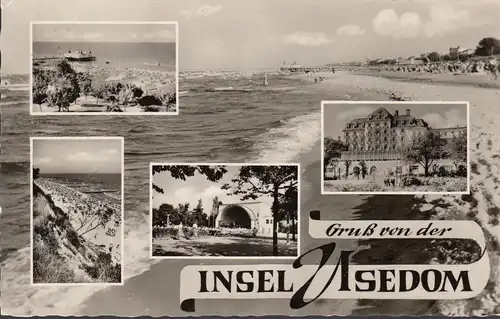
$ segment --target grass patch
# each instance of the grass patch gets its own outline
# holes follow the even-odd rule
[[[57,253],[54,246],[49,245],[40,239],[36,239],[33,244],[33,279],[34,283],[71,283],[75,282],[75,275],[73,270],[69,268],[65,262]]]

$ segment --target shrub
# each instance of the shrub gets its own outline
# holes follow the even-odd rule
[[[423,185],[422,181],[418,178],[414,176],[407,176],[402,179],[402,185],[405,186],[418,186]]]
[[[255,237],[258,232],[257,228],[252,229],[242,228],[216,228],[200,227],[196,229],[198,237],[205,237],[209,236],[220,237],[230,236],[239,237]],[[162,227],[158,226],[153,228],[153,238],[161,238],[166,237],[170,238],[179,239],[180,235],[178,226]],[[188,239],[192,238],[195,234],[195,228],[188,226],[183,226],[182,230],[184,238]]]
[[[463,165],[459,165],[457,170],[456,175],[460,177],[467,177],[467,170],[465,166]]]
[[[121,281],[121,264],[113,264],[112,257],[110,253],[100,252],[98,255],[94,265],[85,265],[84,270],[94,279],[98,282],[111,283],[117,283]]]
[[[73,229],[69,229],[67,230],[66,231],[66,236],[68,240],[73,246],[77,248],[81,245],[78,234]]]
[[[342,182],[340,183],[327,183],[326,182],[325,187],[328,191],[357,192],[364,192],[383,191],[384,189],[383,187],[374,182],[370,182],[361,184],[354,184],[347,182],[346,183]]]
[[[449,176],[449,172],[447,171],[445,167],[441,166],[442,167],[439,167],[437,174],[440,177],[445,177]]]
[[[33,241],[33,281],[36,283],[73,283],[75,276],[73,270],[70,269],[65,261],[61,257],[57,255],[56,250],[39,239]]]
[[[183,234],[185,238],[189,239],[194,236],[194,230],[193,228],[188,226],[184,226],[183,229]]]

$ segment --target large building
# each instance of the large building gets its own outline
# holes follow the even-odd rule
[[[462,132],[467,132],[467,127],[439,128],[435,129],[430,127],[424,120],[414,117],[408,108],[403,114],[396,110],[393,115],[383,107],[373,112],[366,117],[353,120],[347,123],[343,131],[345,143],[348,145],[348,150],[341,153],[341,160],[355,162],[352,168],[360,161],[365,161],[368,167],[369,173],[378,174],[389,168],[394,168],[398,166],[402,169],[406,168],[406,173],[410,170],[421,170],[413,163],[409,163],[403,160],[402,155],[402,151],[413,139],[424,135],[427,131],[432,130],[438,132],[443,139],[450,139]],[[449,166],[453,165],[452,161],[444,159],[439,161],[441,165]],[[337,169],[342,170],[341,164]]]
[[[250,202],[245,202],[219,205],[219,213],[216,219],[216,227],[238,227],[252,229],[257,228],[258,230],[257,236],[272,236],[273,222],[273,218],[270,205],[260,202],[248,201]]]

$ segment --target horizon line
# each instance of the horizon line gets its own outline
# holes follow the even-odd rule
[[[40,41],[34,40],[31,42],[36,43],[174,43],[174,44],[178,41],[174,40],[156,41],[88,41],[68,40],[69,41],[61,40],[46,40]]]

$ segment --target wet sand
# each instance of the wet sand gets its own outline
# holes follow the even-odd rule
[[[122,288],[112,288],[98,293],[88,299],[83,310],[84,314],[110,314],[133,315],[138,314],[159,315],[216,315],[251,314],[255,315],[272,314],[307,315],[322,314],[338,315],[357,314],[373,314],[412,315],[448,312],[453,310],[441,308],[433,301],[361,301],[359,305],[369,309],[361,310],[356,300],[332,300],[316,302],[312,305],[296,312],[290,309],[287,301],[268,300],[260,301],[257,310],[254,302],[232,300],[221,309],[219,302],[209,301],[197,301],[197,313],[191,314],[180,312],[178,300],[179,282],[178,273],[186,263],[181,261],[169,261],[159,263],[146,272],[126,282]],[[369,77],[344,74],[334,74],[317,85],[319,91],[337,85],[350,85],[359,89],[381,94],[380,99],[384,99],[383,92],[393,90],[400,91],[410,95],[418,94],[420,100],[470,100],[472,104],[472,141],[473,148],[472,161],[481,163],[481,160],[491,163],[493,149],[499,150],[500,142],[492,137],[496,130],[490,108],[499,98],[499,91],[468,87],[440,86],[412,83],[397,82]],[[355,218],[372,219],[412,219],[415,212],[410,209],[421,200],[410,196],[389,198],[385,196],[369,197],[346,195],[320,196],[320,182],[319,147],[317,146],[299,160],[305,169],[303,175],[301,217],[302,252],[317,246],[320,242],[309,238],[307,230],[308,211],[319,209],[326,218],[337,219]],[[400,258],[393,254],[409,243],[394,244],[386,247],[393,251],[391,259],[413,258],[415,262],[425,262],[425,256],[411,254],[411,250]],[[357,258],[358,263],[372,262],[377,260],[377,256],[359,254]],[[473,183],[482,183],[494,177],[490,176],[473,177]],[[341,248],[359,248],[355,242],[340,242]],[[381,253],[378,257],[378,262],[389,261]],[[480,197],[484,194],[480,191],[473,196]],[[214,264],[225,264],[229,262],[214,262]],[[384,245],[377,251],[385,251]],[[150,298],[150,296],[161,296],[161,298]],[[450,197],[446,200],[453,201],[454,197]],[[464,206],[464,216],[468,208]],[[491,228],[486,222],[484,227]],[[493,112],[497,117],[500,112]],[[354,214],[353,209],[359,211]]]
[[[356,72],[355,75],[364,75],[368,76],[379,77],[401,81],[419,82],[432,84],[432,83],[448,85],[456,85],[472,86],[486,88],[500,89],[500,76],[496,81],[492,75],[485,73],[479,73],[457,74],[449,73],[437,74],[413,72],[399,72],[381,71],[379,72]]]
[[[408,95],[415,94],[422,100],[471,100],[471,138],[473,170],[472,178],[473,196],[476,203],[477,217],[489,235],[496,243],[500,237],[500,226],[490,223],[489,209],[500,205],[500,192],[496,186],[500,176],[500,164],[497,159],[500,148],[500,140],[497,127],[500,120],[500,113],[494,108],[500,97],[500,91],[475,87],[431,85],[420,83],[398,82],[376,77],[358,76],[338,72],[317,85],[318,95],[326,91],[346,87],[346,95],[357,92],[362,92],[372,96],[374,100],[387,100],[389,91],[401,91]],[[97,292],[82,304],[82,309],[76,312],[68,313],[68,305],[76,306],[76,290],[64,300],[59,299],[51,307],[36,313],[103,315],[108,314],[129,316],[136,315],[194,315],[180,311],[179,303],[179,272],[189,262],[183,261],[161,261],[149,270],[126,281],[124,287],[115,287]],[[299,160],[304,170],[302,181],[300,229],[302,252],[320,245],[321,241],[309,238],[307,230],[307,221],[309,210],[321,209],[323,215],[333,219],[357,218],[362,214],[355,211],[377,212],[366,216],[372,218],[396,216],[400,218],[405,216],[395,214],[399,210],[385,210],[389,204],[378,200],[374,202],[365,201],[366,197],[351,195],[340,195],[320,196],[320,188],[319,144],[314,149],[303,155]],[[299,311],[290,310],[287,300],[259,300],[259,306],[256,310],[255,302],[242,300],[230,300],[232,302],[198,301],[196,314],[242,315],[246,314],[259,315],[269,314],[310,315],[318,314],[339,315],[348,315],[352,313],[361,313],[355,300],[337,300],[319,301]],[[371,301],[366,306],[375,307],[365,311],[369,313],[389,313],[394,315],[419,314],[433,309],[442,314],[467,315],[481,315],[494,314],[497,304],[491,301],[499,298],[495,287],[500,286],[500,275],[493,271],[490,286],[482,296],[464,301],[451,301],[444,306],[425,301]],[[342,248],[357,247],[357,243],[349,242],[339,242]],[[471,208],[459,201],[465,217]],[[212,264],[240,264],[240,261],[210,262]],[[458,197],[442,196],[443,200],[450,202],[456,201]],[[37,304],[34,296],[22,302]],[[498,268],[498,261],[492,259],[492,268]],[[23,309],[9,313],[27,313]],[[379,210],[373,210],[373,205],[378,206]],[[401,247],[394,246],[396,253]],[[363,262],[361,254],[358,261]],[[386,211],[391,214],[384,215]]]
[[[123,288],[114,288],[100,292],[88,299],[83,310],[84,314],[113,314],[132,315],[137,314],[160,315],[191,315],[180,311],[178,300],[179,279],[178,274],[185,263],[181,261],[159,262],[146,272],[126,282]],[[412,219],[407,214],[416,203],[411,195],[402,201],[400,197],[388,198],[383,195],[376,198],[387,198],[369,202],[369,206],[360,206],[368,197],[352,195],[341,195],[321,196],[319,187],[321,167],[318,160],[320,156],[319,145],[299,159],[305,170],[302,176],[302,196],[300,233],[302,237],[301,252],[319,245],[320,241],[309,239],[307,228],[308,211],[319,209],[326,218],[337,219],[356,218],[371,219],[395,218]],[[370,308],[366,310],[358,309],[358,302],[354,300],[332,300],[316,302],[312,306],[296,311],[290,309],[287,301],[259,301],[259,306],[256,310],[252,301],[230,301],[221,310],[220,303],[211,301],[197,301],[197,314],[216,315],[251,314],[255,315],[272,314],[306,315],[323,314],[347,315],[352,314],[375,314],[410,315],[429,314],[438,312],[434,301],[361,301],[360,306]],[[423,84],[397,82],[369,77],[344,74],[333,74],[318,85],[321,90],[337,85],[349,85],[378,94],[380,99],[384,99],[383,90],[396,90],[410,94],[417,94],[421,100],[471,100],[473,109],[471,121],[474,129],[472,139],[484,139],[486,134],[491,137],[497,128],[489,126],[490,108],[498,98],[499,91],[485,89],[427,85]],[[488,156],[477,149],[473,149],[472,161],[477,161],[479,157]],[[355,242],[340,242],[342,248],[359,248]],[[366,255],[359,255],[357,262],[361,263],[373,261]],[[409,253],[406,258],[426,259],[419,255]],[[403,247],[392,245],[395,253]],[[150,298],[151,295],[162,296],[162,298]],[[357,213],[352,212],[358,205]],[[500,146],[500,140],[494,144]],[[488,155],[490,162],[492,154]],[[385,215],[381,212],[390,212]],[[395,254],[391,258],[397,258]]]

